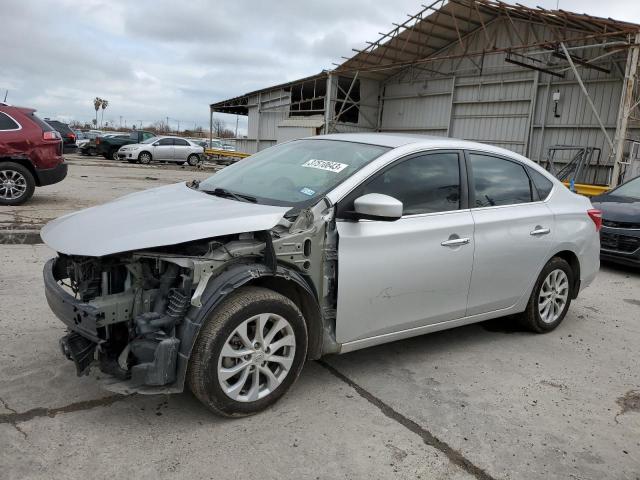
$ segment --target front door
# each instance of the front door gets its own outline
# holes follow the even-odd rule
[[[472,216],[466,205],[466,180],[459,153],[450,151],[418,154],[395,162],[351,193],[339,204],[338,213],[351,209],[354,199],[369,192],[389,195],[403,202],[403,218],[392,222],[367,220],[354,221],[338,220],[338,291],[336,333],[337,341],[343,343],[463,317],[465,313],[473,259],[474,244],[473,240],[474,228]]]
[[[154,144],[154,155],[153,153],[154,160],[171,160],[174,155],[174,140],[171,138],[163,138]]]
[[[544,265],[550,250],[554,234],[554,216],[545,203],[540,201],[538,193],[522,165],[514,161],[482,153],[468,152],[470,166],[472,213],[475,226],[475,256],[470,288],[467,315],[481,314],[511,307],[528,291]]]

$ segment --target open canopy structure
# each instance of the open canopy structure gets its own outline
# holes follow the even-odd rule
[[[538,90],[547,82],[546,101],[551,104],[554,85],[573,82],[582,96],[584,122],[572,120],[577,128],[599,128],[601,138],[589,141],[600,143],[614,167],[613,184],[618,180],[618,171],[628,134],[628,123],[637,121],[640,96],[636,82],[640,36],[640,25],[623,21],[564,11],[513,5],[494,0],[438,0],[405,19],[362,49],[354,49],[355,54],[331,70],[309,77],[266,88],[212,104],[211,111],[249,115],[249,133],[257,138],[256,150],[278,140],[274,134],[283,118],[309,115],[323,118],[323,132],[371,130],[414,131],[488,141],[502,140],[499,144],[508,145],[510,138],[493,138],[485,131],[475,139],[462,123],[455,120],[461,115],[482,115],[480,108],[465,114],[458,102],[464,101],[456,91],[471,77],[481,79],[474,84],[485,85],[492,81],[531,81],[527,92],[531,106],[526,114],[529,120],[517,151],[530,155],[537,135],[542,139],[546,126],[540,127]],[[436,116],[445,108],[424,101],[426,95],[449,95],[448,118],[439,125],[432,125],[416,116],[413,125],[407,125],[406,118],[412,107],[406,103],[399,109],[401,95],[413,97],[413,107],[419,104]],[[450,86],[432,91],[428,88],[418,91],[416,85],[450,79]],[[611,89],[602,93],[589,85],[611,80]],[[618,104],[614,117],[603,111],[603,104]],[[389,107],[406,120],[390,118]],[[402,89],[392,85],[404,82],[415,86]],[[519,110],[514,107],[504,113],[516,115]],[[541,140],[536,156],[543,157]],[[518,100],[507,95],[504,100]],[[555,101],[554,114],[560,101]]]

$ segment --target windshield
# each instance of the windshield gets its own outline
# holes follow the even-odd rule
[[[628,197],[636,199],[640,199],[640,177],[638,177],[622,185],[616,189],[611,192],[611,195]]]
[[[390,148],[373,145],[331,140],[298,140],[269,148],[224,169],[201,183],[199,189],[205,191],[212,191],[217,188],[226,190],[236,194],[254,197],[260,203],[302,208],[313,203],[366,164],[386,152]]]
[[[158,137],[153,137],[149,138],[140,142],[142,144],[149,144],[153,143],[159,139]]]

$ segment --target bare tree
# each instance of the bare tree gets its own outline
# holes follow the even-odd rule
[[[214,118],[212,122],[212,129],[215,136],[219,138],[222,137],[222,134],[225,129],[225,123],[221,120],[218,118]]]

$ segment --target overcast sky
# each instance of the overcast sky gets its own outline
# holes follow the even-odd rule
[[[110,101],[104,121],[148,124],[169,117],[172,128],[193,127],[194,123],[208,129],[208,104],[260,88],[317,73],[352,53],[351,48],[361,48],[378,37],[378,32],[391,30],[393,22],[402,23],[408,14],[421,10],[421,0],[252,0],[127,1],[123,0],[0,0],[0,101],[8,88],[8,102],[37,108],[41,115],[64,120],[90,121],[94,115],[92,99],[97,95]],[[640,23],[640,0],[560,0],[560,8]],[[556,8],[556,0],[522,0],[525,5]],[[220,115],[229,128],[235,128],[235,116]],[[246,119],[241,117],[240,131],[246,131]]]

